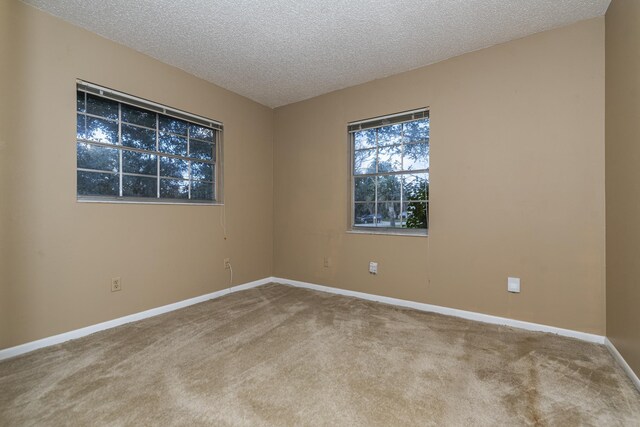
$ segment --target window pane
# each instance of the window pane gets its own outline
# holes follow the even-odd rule
[[[125,104],[121,104],[122,121],[152,128],[156,128],[156,113]]]
[[[407,123],[404,123],[404,141],[407,142],[428,141],[429,137],[429,119],[423,119]]]
[[[97,173],[93,172],[77,171],[77,194],[84,196],[118,196],[118,189],[119,181],[117,173]]]
[[[189,157],[194,158],[206,160],[214,160],[214,150],[215,144],[212,144],[191,139],[189,149]]]
[[[417,143],[415,144],[408,144],[404,145],[404,170],[425,170],[429,168],[429,143]]]
[[[168,109],[165,114],[159,114],[152,105],[146,105],[142,99],[140,105],[131,105],[114,100],[108,95],[102,96],[86,92],[79,83],[76,92],[77,126],[77,196],[141,197],[145,198],[184,199],[198,201],[215,201],[215,191],[217,140],[222,131],[170,116],[175,113]]]
[[[191,124],[189,127],[189,138],[195,138],[201,140],[210,142],[214,142],[214,131],[211,129],[196,125]]]
[[[77,167],[79,168],[100,170],[118,172],[118,149],[103,147],[85,143],[77,143]]]
[[[195,162],[191,162],[191,175],[192,179],[198,180],[202,180],[213,181],[213,164]]]
[[[85,112],[85,96],[84,92],[78,91],[77,92],[77,111],[80,112]]]
[[[378,151],[378,172],[385,172],[398,171],[402,170],[402,146],[389,146],[385,147],[380,147]]]
[[[184,137],[177,136],[164,133],[160,133],[159,138],[159,151],[165,152],[171,154],[182,156],[187,156],[187,139]]]
[[[160,179],[160,198],[183,199],[187,199],[189,194],[189,181],[185,180],[165,179]]]
[[[402,221],[399,219],[401,214],[401,209],[400,211],[401,204],[399,201],[395,202],[386,202],[378,203],[378,216],[381,217],[377,225],[380,227],[389,227],[400,228],[402,225]]]
[[[356,150],[370,148],[375,147],[376,141],[376,133],[375,129],[366,130],[360,131],[354,133],[354,149]]]
[[[87,102],[86,107],[87,113],[107,118],[114,119],[118,119],[118,103],[110,100],[95,96],[91,94],[87,94]]]
[[[157,197],[156,191],[157,181],[156,177],[149,177],[129,176],[125,175],[122,182],[123,188],[123,196],[140,197],[150,197],[154,198]]]
[[[213,200],[213,183],[209,182],[192,182],[191,195],[191,199],[198,200]]]
[[[159,125],[160,131],[172,133],[187,136],[187,129],[188,125],[187,122],[167,116],[159,115]]]
[[[85,116],[81,114],[77,114],[77,139],[87,139],[86,136],[86,116]]]
[[[144,153],[141,153],[123,150],[123,172],[150,175],[157,175],[157,166],[156,155]]]
[[[156,142],[155,141],[156,132],[152,130],[146,129],[124,124],[121,125],[122,145],[130,147],[152,151],[155,151]]]
[[[359,150],[354,152],[354,175],[367,174],[376,173],[376,149],[371,149],[369,150]]]
[[[85,139],[100,142],[114,144],[118,144],[118,127],[117,122],[113,122],[101,119],[91,117],[87,117],[87,127],[85,135]]]
[[[375,177],[365,177],[359,178],[355,177],[354,180],[354,201],[375,201]]]
[[[397,175],[388,175],[384,176],[377,176],[378,190],[378,201],[401,201],[401,188],[402,184],[401,177]]]
[[[421,201],[428,200],[428,174],[410,174],[402,175],[403,185],[404,200],[419,200]]]
[[[396,144],[400,144],[402,141],[402,124],[397,124],[395,125],[385,126],[377,129],[378,133],[378,145],[380,146]]]
[[[403,204],[403,215],[406,216],[405,226],[406,228],[425,229],[427,228],[428,220],[428,202],[409,202]]]
[[[161,157],[160,160],[160,175],[163,176],[180,178],[189,179],[189,165],[187,161],[173,158]]]
[[[376,221],[375,208],[375,203],[356,203],[354,210],[354,223],[358,225],[362,225],[366,226],[368,225],[375,226]],[[381,219],[381,216],[377,218]]]

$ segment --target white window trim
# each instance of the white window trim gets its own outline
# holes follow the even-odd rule
[[[178,199],[124,196],[78,195],[78,184],[76,180],[76,201],[83,203],[151,204],[161,204],[201,206],[217,206],[224,205],[223,175],[223,124],[217,121],[180,110],[171,107],[78,79],[76,83],[76,91],[82,91],[88,94],[92,94],[123,104],[130,105],[156,113],[176,118],[193,124],[211,128],[216,135],[215,144],[215,160],[210,163],[214,165],[213,187],[214,195],[214,200]],[[122,149],[137,152],[143,152],[156,155],[160,162],[160,156],[178,158],[182,157],[158,151],[157,142],[155,151],[151,151],[122,146],[118,144],[105,144],[95,141],[75,139],[76,148],[79,142],[116,149],[120,150],[119,168],[122,168]],[[121,169],[118,173],[120,179],[119,190],[122,190],[122,173]],[[158,168],[156,175],[160,181],[160,172]],[[80,113],[76,111],[76,115],[81,114],[87,116],[88,113]],[[76,167],[76,171],[85,169]],[[121,121],[119,116],[118,121],[120,127]],[[188,183],[191,187],[191,178]],[[128,173],[124,175],[137,175]],[[158,195],[160,190],[158,186]]]
[[[427,216],[427,228],[423,229],[402,228],[392,227],[368,227],[359,225],[355,223],[355,187],[354,162],[355,151],[353,134],[359,130],[372,129],[393,124],[403,123],[418,120],[425,117],[430,117],[430,110],[428,106],[423,108],[355,121],[347,124],[347,134],[349,150],[349,154],[348,158],[349,164],[349,193],[348,224],[347,233],[355,235],[380,235],[414,237],[428,237],[429,233],[429,216]],[[426,199],[427,206],[429,206],[430,200]]]

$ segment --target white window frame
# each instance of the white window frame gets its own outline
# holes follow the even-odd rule
[[[118,103],[118,143],[108,143],[76,138],[76,148],[79,143],[119,150],[118,171],[113,173],[119,175],[118,196],[106,195],[79,195],[78,190],[78,183],[76,182],[77,202],[122,203],[162,204],[210,205],[223,205],[223,123],[193,114],[85,81],[77,80],[76,90],[110,100]],[[158,122],[160,114],[181,120],[191,124],[211,129],[214,133],[214,140],[215,148],[213,160],[196,159],[164,152],[159,150],[159,127]],[[191,168],[189,168],[189,178],[164,177],[160,175],[160,157],[165,157],[188,161],[211,164],[213,168],[213,200],[191,199],[191,186],[194,181],[191,177]],[[143,129],[156,130],[156,143],[155,150],[147,150],[122,145],[120,129],[123,123]],[[123,172],[123,163],[122,156],[123,150],[133,152],[155,155],[157,163],[155,175],[144,175]],[[123,196],[123,176],[132,176],[153,177],[157,178],[156,191],[156,197],[145,197]],[[156,124],[155,129],[123,122],[120,111],[123,103],[156,114]],[[167,178],[188,181],[189,191],[187,199],[164,198],[160,197],[160,180]],[[80,168],[76,166],[76,172],[105,172],[95,170]],[[80,112],[76,110],[76,116],[94,117],[86,112]],[[188,155],[191,139],[187,130],[187,153]],[[108,120],[98,116],[94,116],[99,119]]]
[[[427,236],[429,227],[429,196],[426,197],[427,219],[427,228],[410,228],[375,226],[367,226],[356,223],[355,212],[356,203],[355,198],[355,178],[410,174],[429,174],[429,168],[416,170],[404,170],[389,172],[380,172],[354,175],[355,159],[355,133],[362,130],[375,129],[391,125],[412,122],[418,120],[430,118],[429,107],[417,109],[348,123],[349,157],[349,212],[348,231],[353,233],[372,234],[391,234],[415,236]],[[371,203],[375,205],[374,220],[378,213],[377,211],[379,202],[376,190],[375,200]],[[401,190],[401,213],[402,211],[402,188]],[[426,140],[430,147],[430,137]],[[376,142],[376,149],[379,147]]]

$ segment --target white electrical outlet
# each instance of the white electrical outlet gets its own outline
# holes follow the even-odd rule
[[[116,292],[121,290],[122,288],[121,278],[119,277],[115,277],[117,278],[112,278],[111,283],[111,292]]]
[[[369,273],[374,275],[377,274],[378,268],[378,263],[376,262],[370,262],[369,265]]]
[[[230,263],[230,258],[224,258],[224,268],[226,269],[230,269],[231,264]]]
[[[323,264],[325,268],[331,267],[330,266],[330,258],[328,257],[324,257]]]
[[[520,291],[520,278],[514,277],[508,277],[508,292],[517,293],[521,292]]]

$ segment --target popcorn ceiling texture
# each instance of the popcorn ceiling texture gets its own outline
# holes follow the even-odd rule
[[[276,107],[306,99],[335,90],[409,70],[468,52],[604,14],[611,0],[403,0],[392,2],[385,0],[262,0],[195,0],[185,1],[163,0],[25,0],[29,4],[75,24],[270,107]]]

